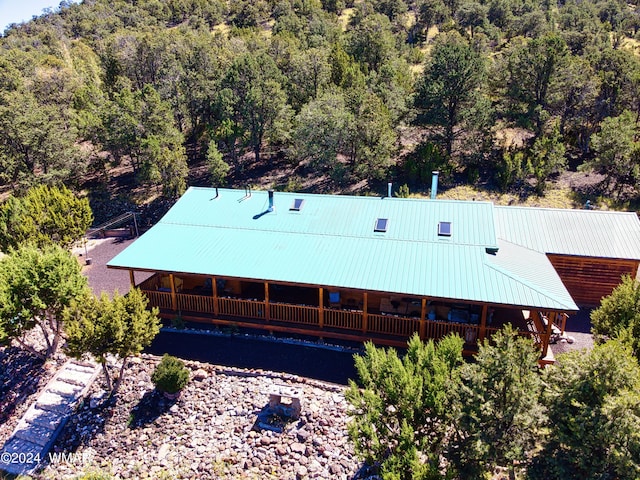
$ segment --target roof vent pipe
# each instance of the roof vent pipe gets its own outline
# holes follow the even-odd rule
[[[439,172],[437,171],[433,171],[432,174],[431,196],[430,198],[432,199],[436,199],[437,195],[438,184],[438,180]]]
[[[392,196],[392,182],[388,182],[388,193],[387,195],[390,199]]]
[[[269,201],[268,208],[267,212],[273,212],[274,208],[274,192],[273,190],[269,190],[268,193],[268,203]]]
[[[218,186],[217,188],[216,186],[215,191],[215,197],[213,197],[217,199],[219,196]]]

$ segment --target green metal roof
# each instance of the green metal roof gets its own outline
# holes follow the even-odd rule
[[[640,221],[635,213],[591,210],[548,209],[544,208],[512,207],[501,207],[495,206],[496,231],[498,238],[544,253],[596,257],[640,260]]]
[[[494,207],[492,203],[304,194],[274,192],[274,211],[268,212],[268,192],[254,191],[248,198],[243,190],[220,189],[217,198],[215,189],[190,188],[161,221],[107,264],[111,267],[139,270],[179,272],[346,288],[558,310],[573,311],[578,309],[545,255],[504,242],[498,242],[495,233]],[[452,236],[438,236],[438,222],[452,222]],[[377,218],[388,218],[386,232],[374,232]],[[305,200],[300,211],[290,211],[295,199]]]

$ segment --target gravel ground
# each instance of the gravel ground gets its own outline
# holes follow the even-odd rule
[[[591,308],[582,308],[578,313],[570,317],[567,321],[566,330],[566,334],[574,339],[573,343],[565,342],[561,342],[551,345],[551,349],[556,357],[561,354],[574,350],[590,349],[594,346],[593,338],[590,332],[591,328],[590,316]]]
[[[127,293],[130,288],[130,281],[129,272],[126,270],[107,268],[106,264],[119,253],[132,243],[135,239],[108,238],[104,239],[92,239],[88,241],[86,255],[83,247],[76,248],[74,252],[79,258],[83,264],[83,274],[87,276],[89,281],[89,285],[96,296],[103,292],[107,292],[111,296],[116,289],[121,294]],[[150,274],[139,272],[135,272],[135,278],[136,284],[147,278]],[[89,265],[85,264],[87,255],[91,261]]]

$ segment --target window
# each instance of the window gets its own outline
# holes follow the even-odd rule
[[[295,198],[291,207],[290,206],[290,211],[300,211],[302,208],[304,203],[304,199],[296,198],[296,200]]]
[[[451,236],[452,234],[452,222],[439,222],[438,225],[438,236]]]
[[[376,221],[374,228],[374,232],[386,232],[387,230],[388,223],[388,219],[384,218],[378,218]]]

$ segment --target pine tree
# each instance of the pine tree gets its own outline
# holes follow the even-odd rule
[[[451,391],[458,385],[457,368],[461,362],[463,340],[455,334],[444,338],[437,345],[431,340],[424,344],[416,334],[409,340],[407,354],[401,359],[395,349],[376,348],[372,343],[366,343],[364,355],[354,357],[361,387],[352,380],[345,396],[351,405],[350,415],[354,418],[348,426],[350,437],[354,444],[356,453],[370,466],[379,466],[384,478],[405,479],[430,478],[437,475],[441,450],[449,424]]]

